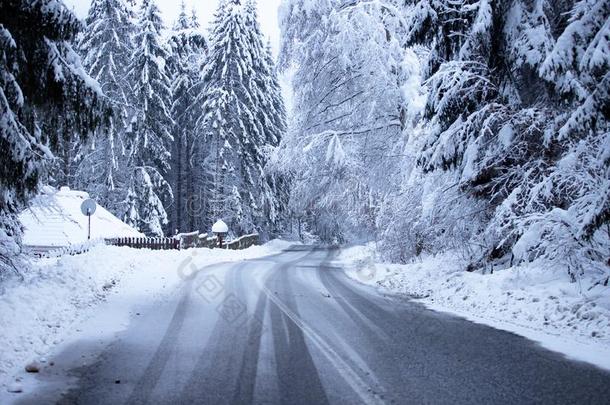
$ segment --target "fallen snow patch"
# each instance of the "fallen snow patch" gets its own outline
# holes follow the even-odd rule
[[[349,248],[342,251],[339,260],[348,263],[347,274],[360,282],[374,286],[386,292],[404,294],[420,301],[431,309],[447,312],[500,329],[507,330],[541,343],[544,347],[564,354],[572,358],[588,362],[610,370],[610,288],[601,286],[586,291],[577,283],[571,283],[567,273],[539,265],[519,266],[486,274],[464,271],[465,266],[456,254],[449,253],[426,257],[406,265],[379,263],[375,258],[374,247],[369,245]],[[582,285],[592,285],[584,281]]]

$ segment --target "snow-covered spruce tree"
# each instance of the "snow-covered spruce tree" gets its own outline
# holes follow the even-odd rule
[[[608,255],[607,169],[604,144],[608,132],[607,85],[608,59],[600,49],[607,49],[609,1],[561,2],[554,7],[547,1],[524,2],[519,0],[502,3],[480,0],[458,3],[447,1],[417,1],[409,23],[409,42],[431,47],[427,67],[429,94],[426,110],[427,128],[419,157],[420,167],[429,172],[441,169],[455,173],[455,184],[447,184],[447,190],[456,187],[484,204],[482,215],[480,207],[473,211],[469,205],[455,206],[467,220],[478,218],[479,226],[471,226],[469,234],[455,234],[471,246],[478,246],[471,258],[474,268],[512,252],[518,260],[529,260],[540,257],[562,261],[574,276],[576,263],[587,263],[588,268],[601,270],[604,257]],[[453,224],[447,222],[440,226],[445,230],[450,229]]]
[[[86,190],[106,208],[119,217],[123,216],[126,210],[127,190],[130,180],[128,174],[130,170],[127,166],[126,133],[135,110],[131,107],[133,99],[130,89],[130,82],[127,77],[127,69],[132,51],[131,38],[133,34],[133,25],[131,19],[131,12],[124,0],[93,0],[86,21],[86,26],[81,35],[78,47],[83,58],[83,63],[90,75],[98,81],[102,90],[113,107],[114,113],[107,129],[98,133],[90,142],[78,147],[82,158],[78,163],[75,187]]]
[[[168,67],[172,80],[172,99],[171,114],[174,121],[172,132],[173,137],[171,165],[171,185],[174,196],[174,202],[171,207],[169,229],[181,232],[188,232],[199,228],[198,217],[201,200],[195,192],[195,184],[194,179],[202,168],[197,158],[197,152],[202,136],[194,130],[199,110],[195,101],[202,88],[199,76],[207,50],[207,42],[203,34],[200,30],[196,15],[187,16],[184,2],[182,2],[179,16],[170,35],[169,42],[171,49],[171,56],[168,61]]]
[[[129,75],[134,93],[136,117],[133,131],[129,140],[131,176],[128,192],[128,204],[125,217],[125,221],[148,235],[161,236],[164,232],[164,227],[168,222],[166,208],[172,200],[172,192],[166,177],[170,168],[170,148],[172,140],[171,130],[173,122],[170,114],[171,92],[171,83],[166,71],[166,60],[168,56],[168,49],[161,36],[162,22],[158,8],[153,0],[144,0],[141,5],[139,18],[137,22],[134,43],[135,48],[131,57],[131,63],[129,67]]]
[[[247,0],[245,4],[245,20],[246,28],[253,51],[253,80],[256,85],[257,91],[253,94],[256,98],[256,120],[263,135],[263,148],[252,152],[258,154],[263,153],[266,160],[278,146],[286,131],[286,112],[277,74],[276,64],[274,60],[270,44],[264,45],[262,39],[263,37],[258,20],[256,0]],[[286,211],[288,200],[288,189],[285,177],[279,173],[272,170],[264,170],[265,175],[256,180],[262,192],[258,203],[262,210],[268,225],[262,228],[263,232],[269,232],[269,234],[277,234],[285,227]],[[263,169],[271,169],[266,165]]]
[[[279,145],[287,130],[287,114],[279,82],[277,65],[274,59],[271,44],[267,42],[265,61],[269,72],[268,81],[266,85],[268,98],[268,107],[270,122],[266,125],[267,143],[274,148],[269,154],[272,161],[274,155],[279,149]],[[268,199],[269,203],[266,207],[266,217],[271,219],[275,226],[274,234],[278,234],[285,231],[290,220],[288,206],[289,208],[290,189],[289,178],[283,174],[280,170],[276,170],[272,162],[268,162],[265,167],[269,182],[274,198]]]
[[[307,218],[312,230],[325,240],[342,240],[365,235],[372,236],[375,232],[376,215],[383,196],[396,179],[387,175],[395,172],[400,160],[392,157],[402,155],[402,132],[406,124],[406,104],[401,87],[408,80],[404,67],[405,52],[403,48],[402,7],[399,1],[365,2],[353,2],[306,0],[284,1],[281,14],[282,36],[281,67],[288,71],[295,69],[293,78],[294,102],[290,127],[278,153],[280,166],[286,169],[290,176],[292,191],[290,208],[295,215]]]
[[[514,36],[526,32],[533,20],[537,30],[544,21],[527,15],[507,16],[508,8],[483,0],[460,3],[420,1],[416,3],[408,23],[408,40],[410,44],[430,46],[426,69],[428,96],[425,112],[426,128],[421,132],[422,138],[418,162],[425,173],[441,169],[449,172],[440,188],[452,202],[456,215],[447,215],[429,223],[430,232],[423,231],[429,237],[422,245],[445,249],[459,241],[465,250],[475,245],[482,248],[472,251],[469,260],[483,262],[494,256],[501,256],[505,250],[496,251],[500,237],[492,234],[483,239],[483,230],[493,214],[493,210],[519,181],[519,168],[525,164],[530,156],[541,156],[542,150],[535,140],[542,135],[535,131],[546,116],[543,109],[521,114],[513,106],[528,103],[537,104],[533,97],[518,93],[522,87],[518,82],[530,80],[530,86],[541,82],[531,81],[528,68],[510,70],[514,65],[499,56],[506,55],[513,59],[522,61],[527,55],[532,63],[532,54],[541,51],[550,35]],[[482,200],[483,204],[474,204],[468,199],[455,195],[455,187]],[[522,131],[508,127],[501,131],[508,120]],[[435,205],[443,205],[443,200],[434,196]],[[536,94],[542,98],[546,96],[544,89]],[[509,48],[522,41],[519,49]],[[504,40],[512,35],[511,41]]]
[[[21,228],[17,216],[36,192],[53,156],[48,146],[58,145],[60,137],[76,133],[87,136],[106,121],[109,111],[102,101],[100,88],[85,72],[77,55],[70,45],[82,24],[59,0],[7,0],[0,3],[0,151],[3,157],[0,166],[1,190],[0,207],[0,276],[10,269],[16,269],[15,262],[21,250]]]
[[[570,1],[570,12],[564,14],[554,46],[547,52],[538,69],[539,75],[551,85],[561,101],[561,108],[545,133],[544,141],[545,148],[556,151],[557,158],[545,167],[542,176],[532,177],[529,183],[514,190],[499,211],[498,217],[503,220],[504,230],[517,240],[513,250],[518,259],[525,260],[542,257],[564,265],[574,280],[586,274],[599,278],[595,282],[608,283],[610,272],[608,260],[610,254],[610,53],[610,1]]]
[[[57,187],[67,186],[72,188],[76,187],[78,165],[81,159],[81,149],[83,145],[80,135],[76,133],[69,133],[62,137],[59,137],[56,143],[52,146],[51,151],[54,157],[47,171],[48,174],[44,182]]]
[[[269,108],[272,113],[268,114],[271,121],[267,126],[268,128],[267,134],[268,142],[275,146],[278,145],[286,130],[287,124],[286,108],[285,107],[281,87],[279,83],[278,73],[276,64],[270,42],[266,44],[264,60],[266,65],[263,70],[270,73],[264,78],[266,81],[265,85],[268,91],[268,96]]]
[[[266,147],[274,145],[269,140],[272,136],[265,126],[272,120],[268,116],[270,112],[262,110],[269,106],[263,85],[269,81],[269,72],[264,71],[265,52],[260,33],[253,30],[253,6],[240,0],[225,0],[220,2],[212,26],[209,42],[210,50],[203,72],[205,87],[199,98],[203,103],[203,114],[197,125],[197,131],[205,134],[205,152],[202,157],[205,170],[203,183],[199,186],[208,202],[209,208],[206,217],[209,226],[216,219],[221,218],[228,222],[233,232],[240,234],[256,231],[265,235],[272,227],[272,221],[265,216],[266,206],[274,203],[268,200],[275,198],[264,170],[266,159]]]

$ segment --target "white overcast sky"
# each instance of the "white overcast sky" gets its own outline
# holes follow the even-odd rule
[[[265,37],[271,39],[274,50],[276,54],[279,47],[279,36],[280,36],[277,18],[277,10],[281,0],[258,0],[259,18]],[[217,0],[184,0],[189,14],[193,6],[196,10],[203,27],[207,27],[217,6]],[[178,15],[180,6],[180,0],[155,0],[161,11],[167,27],[172,25]],[[88,12],[91,0],[64,0],[68,7],[72,8],[80,18],[85,18]]]

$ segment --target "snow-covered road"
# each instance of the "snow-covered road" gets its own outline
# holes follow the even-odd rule
[[[59,402],[63,404],[182,403],[220,404],[279,403],[291,404],[360,403],[605,403],[610,396],[610,373],[570,360],[542,348],[522,337],[427,309],[409,300],[385,296],[346,277],[342,268],[337,266],[335,250],[296,247],[277,255],[235,263],[219,264],[198,269],[188,261],[175,264],[184,284],[172,298],[152,306],[143,303],[127,329],[101,350],[96,342],[81,340],[67,347],[53,358],[54,366],[45,368],[37,377],[37,391],[13,398],[24,404]]]

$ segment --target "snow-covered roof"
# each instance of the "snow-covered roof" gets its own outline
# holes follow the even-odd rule
[[[42,193],[32,200],[29,208],[25,210],[20,214],[19,218],[25,229],[23,240],[25,246],[38,246],[59,247],[82,243],[87,240],[88,220],[86,216],[81,213],[80,206],[89,196],[87,192],[75,191],[63,186],[59,191],[51,187],[44,187]],[[126,237],[141,237],[145,235],[120,220],[104,208],[98,205],[96,211],[91,217],[91,239]]]
[[[212,232],[215,233],[227,233],[228,231],[228,227],[224,221],[220,220],[218,220],[212,227]]]

